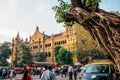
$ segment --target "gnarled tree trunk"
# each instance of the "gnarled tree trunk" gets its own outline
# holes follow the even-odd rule
[[[91,12],[93,11],[88,11],[83,8],[83,6],[81,6],[81,2],[78,2],[81,0],[71,0],[72,4],[72,7],[69,15],[67,17],[66,15],[65,21],[67,22],[71,20],[75,20],[76,22],[81,24],[81,22],[84,28],[85,26],[85,28],[91,35],[94,39],[98,41],[99,44],[103,49],[105,53],[117,66],[119,71],[120,71],[120,17],[111,13],[99,9],[96,13],[96,11]]]

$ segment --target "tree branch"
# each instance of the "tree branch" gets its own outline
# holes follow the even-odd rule
[[[71,0],[72,6],[72,8],[78,7],[83,8],[83,6],[81,0]]]

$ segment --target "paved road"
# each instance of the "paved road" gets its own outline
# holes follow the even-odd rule
[[[59,75],[55,77],[58,79],[56,80],[68,80],[68,77],[62,77]],[[23,74],[17,74],[15,78],[11,79],[14,80],[20,80]],[[33,80],[40,80],[38,75],[34,76],[32,75]],[[0,79],[1,80],[11,80],[9,79]],[[78,78],[77,80],[79,80]]]

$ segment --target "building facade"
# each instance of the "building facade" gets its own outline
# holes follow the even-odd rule
[[[21,42],[24,42],[28,45],[30,46],[30,53],[34,56],[35,53],[38,52],[43,52],[46,56],[46,57],[45,61],[48,62],[52,62],[56,61],[54,59],[54,50],[55,46],[61,46],[65,48],[71,52],[72,52],[73,56],[73,62],[77,62],[78,61],[77,58],[77,53],[76,55],[77,50],[82,49],[84,49],[84,47],[84,46],[82,46],[83,42],[86,46],[87,47],[86,43],[89,44],[90,46],[88,47],[90,48],[85,48],[86,49],[93,48],[98,48],[98,47],[97,43],[96,43],[85,29],[78,24],[76,24],[72,27],[66,27],[64,32],[58,33],[59,34],[46,35],[43,31],[42,34],[39,30],[39,27],[37,26],[33,35],[31,36],[30,36],[29,40],[27,39],[24,41],[20,38],[19,33],[17,35],[14,39],[13,37],[12,44],[12,60],[16,59],[18,54],[19,54],[18,51],[18,47]],[[90,45],[90,44],[94,44],[92,45]]]

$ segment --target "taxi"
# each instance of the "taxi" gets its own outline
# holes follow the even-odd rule
[[[119,77],[117,75],[117,71],[114,64],[109,60],[98,60],[100,61],[93,62],[84,66],[84,68],[81,72],[80,75],[81,73],[80,77],[80,80],[119,80]]]

